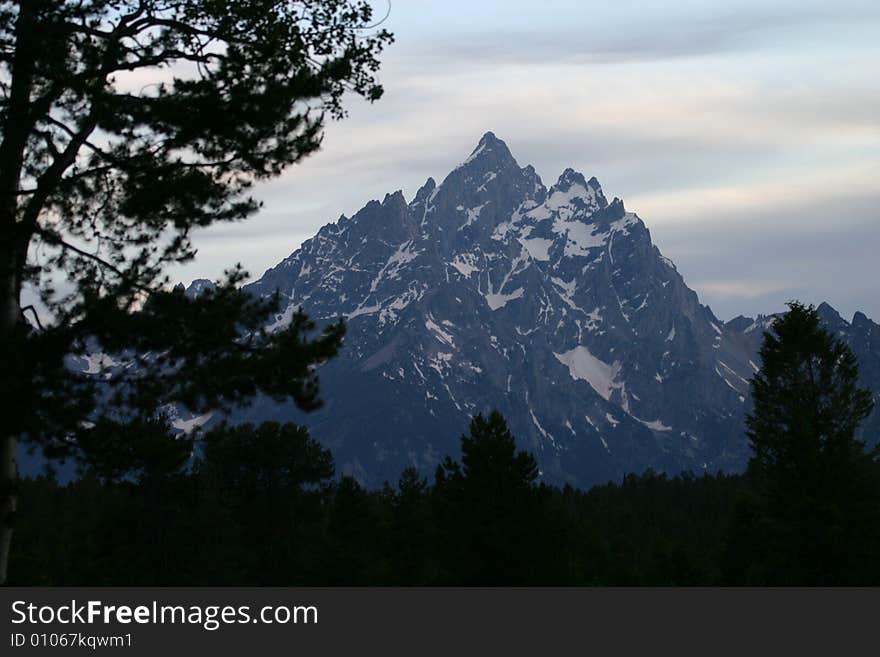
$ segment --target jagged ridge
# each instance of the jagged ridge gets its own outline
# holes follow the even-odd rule
[[[491,132],[484,135],[469,157],[438,185],[430,177],[409,203],[399,190],[328,226],[249,288],[255,295],[281,291],[289,308],[272,325],[280,328],[299,305],[319,320],[347,317],[350,329],[342,356],[321,371],[328,408],[303,420],[333,450],[342,470],[374,484],[395,476],[408,464],[430,472],[445,454],[457,451],[457,438],[472,414],[497,407],[507,416],[517,437],[538,456],[545,478],[586,485],[650,467],[670,471],[742,467],[747,457],[742,420],[764,319],[720,322],[686,285],[672,263],[659,252],[642,220],[616,198],[608,202],[597,179],[567,168],[548,190],[532,166],[520,167],[504,143]],[[243,420],[285,416],[290,412],[262,401],[242,415]],[[876,326],[860,314],[858,330],[874,336],[867,353],[878,354]]]

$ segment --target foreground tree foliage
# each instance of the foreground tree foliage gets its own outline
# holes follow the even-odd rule
[[[379,54],[392,35],[371,26],[371,6],[360,0],[0,0],[0,363],[0,395],[7,404],[0,440],[0,582],[4,581],[17,499],[15,454],[21,437],[45,448],[51,458],[88,447],[106,467],[123,467],[125,459],[139,459],[132,444],[120,445],[120,437],[146,431],[164,405],[179,402],[195,412],[241,402],[259,391],[277,398],[290,397],[306,411],[318,404],[314,366],[335,353],[343,331],[336,325],[315,340],[308,337],[312,324],[300,313],[287,329],[269,335],[260,329],[278,310],[278,299],[251,300],[236,288],[244,274],[234,271],[214,290],[194,300],[168,288],[163,270],[195,256],[189,238],[195,228],[248,218],[259,206],[247,193],[256,182],[272,177],[318,148],[325,120],[343,116],[342,95],[348,91],[374,101],[383,93],[375,78]],[[107,382],[75,374],[64,359],[101,352],[139,364]],[[28,288],[40,301],[22,309],[22,291]],[[144,445],[155,451],[157,442],[144,437]],[[153,426],[151,436],[162,437],[161,427]]]
[[[538,469],[537,463],[531,454],[516,450],[515,441],[501,415],[496,410],[488,418],[478,415],[471,421],[470,434],[461,437],[461,464],[448,457],[437,472],[436,485],[438,495],[443,504],[441,510],[447,530],[443,535],[452,573],[462,583],[495,583],[510,582],[512,578],[521,577],[523,582],[528,580],[530,567],[536,555],[529,547],[540,532],[538,510],[533,503]]]
[[[533,457],[515,450],[502,418],[495,415],[475,418],[470,435],[462,438],[462,461],[445,460],[441,477],[431,485],[409,469],[395,486],[371,493],[347,476],[334,481],[332,457],[298,426],[267,423],[259,426],[221,427],[205,435],[200,457],[191,468],[113,480],[92,473],[64,486],[47,477],[26,480],[11,582],[20,584],[271,585],[633,584],[666,585],[721,583],[720,562],[727,520],[744,483],[740,477],[668,477],[651,472],[584,492],[536,484]],[[486,503],[496,484],[519,490],[510,499],[502,495]]]
[[[880,545],[880,479],[877,475],[878,450],[867,451],[863,442],[856,437],[856,429],[874,408],[870,391],[859,388],[857,362],[851,350],[822,327],[815,308],[794,302],[765,335],[761,352],[762,368],[752,380],[753,411],[747,418],[747,432],[754,454],[748,467],[752,494],[740,502],[729,562],[731,577],[744,583],[821,585],[878,583],[876,562]]]

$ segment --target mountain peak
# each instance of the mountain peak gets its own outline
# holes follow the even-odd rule
[[[587,189],[599,192],[602,190],[601,185],[595,175],[587,180],[582,172],[570,168],[566,168],[559,177],[555,186],[560,189],[568,189],[573,185],[579,185]]]
[[[552,187],[551,193],[561,193],[574,198],[580,198],[596,208],[605,208],[608,204],[598,180],[594,176],[587,180],[583,174],[571,168],[566,168]]]
[[[849,325],[841,316],[838,311],[829,304],[823,301],[816,307],[816,311],[821,321],[825,324],[826,328],[834,332],[847,329]]]
[[[505,142],[497,138],[494,133],[490,131],[485,133],[481,138],[469,157],[458,168],[466,167],[478,161],[483,162],[488,166],[493,168],[501,166],[508,166],[513,165],[519,168]]]
[[[402,190],[398,190],[393,193],[386,193],[381,205],[385,206],[390,203],[396,205],[405,206],[406,202]]]
[[[817,313],[824,319],[832,319],[836,321],[842,321],[842,319],[838,312],[829,304],[823,300],[816,309]]]
[[[562,190],[568,190],[574,185],[578,184],[587,189],[601,190],[601,186],[599,185],[598,180],[594,177],[587,181],[582,173],[570,168],[566,168],[560,176],[555,186]]]
[[[184,289],[184,294],[189,298],[195,298],[207,291],[214,289],[216,286],[214,282],[208,279],[201,278],[195,279],[187,286],[185,288],[181,282],[177,287]]]
[[[319,323],[347,319],[346,348],[320,371],[322,384],[336,408],[310,415],[307,426],[316,438],[332,444],[342,472],[379,484],[413,465],[430,474],[442,454],[458,449],[457,438],[476,412],[495,407],[509,419],[511,431],[536,454],[547,479],[589,485],[653,466],[667,472],[744,468],[750,454],[740,423],[750,406],[748,382],[758,369],[760,343],[775,317],[738,318],[722,324],[652,242],[647,226],[618,199],[606,201],[598,181],[568,167],[548,190],[532,166],[517,167],[505,143],[487,131],[466,161],[441,180],[427,179],[407,205],[398,191],[370,203],[343,225],[329,225],[284,262],[247,288],[258,296],[280,291],[287,305],[268,326],[273,330],[288,324],[299,306]],[[829,305],[816,309],[834,322],[829,327],[866,359],[876,359],[879,328],[857,313],[851,329]],[[286,419],[288,410],[272,405],[247,412],[247,419]],[[866,367],[865,381],[880,381],[880,368]],[[880,414],[865,431],[879,436]]]
[[[871,329],[875,324],[862,312],[856,311],[853,316],[851,323],[852,326],[857,329],[865,329],[863,328]]]

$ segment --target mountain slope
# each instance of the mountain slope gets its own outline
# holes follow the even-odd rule
[[[544,478],[584,486],[650,467],[666,471],[740,468],[748,458],[742,423],[763,319],[720,322],[687,286],[671,261],[660,254],[642,220],[618,199],[606,200],[598,181],[568,168],[548,189],[531,166],[520,167],[502,140],[487,132],[469,157],[438,185],[430,178],[409,203],[399,191],[325,227],[248,289],[258,295],[280,291],[288,306],[272,326],[282,327],[299,305],[320,321],[345,316],[350,327],[342,354],[320,371],[326,408],[301,420],[333,451],[341,470],[372,484],[396,477],[409,464],[429,474],[446,454],[457,454],[459,436],[474,413],[496,408],[506,416],[517,438],[538,457]],[[866,341],[867,379],[880,381],[880,332],[859,314],[850,329],[852,339]],[[288,418],[291,411],[260,401],[236,419]]]

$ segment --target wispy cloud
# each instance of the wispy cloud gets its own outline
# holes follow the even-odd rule
[[[352,99],[350,118],[328,127],[323,150],[257,192],[267,205],[263,214],[241,226],[212,228],[199,236],[200,258],[177,273],[184,278],[219,272],[237,252],[250,271],[259,272],[286,256],[321,225],[399,188],[410,197],[429,175],[439,179],[468,154],[479,136],[489,128],[505,139],[521,164],[532,163],[549,183],[568,165],[600,178],[608,195],[617,195],[644,218],[658,244],[721,316],[779,310],[786,299],[818,293],[847,313],[859,308],[880,319],[880,299],[873,288],[880,237],[880,195],[876,183],[880,169],[880,88],[876,83],[876,64],[880,59],[880,2],[789,2],[674,2],[447,2],[394,2],[389,23],[399,40],[385,56],[382,76],[387,95],[374,106]]]
[[[808,0],[767,2],[737,1],[721,4],[709,1],[656,3],[632,0],[612,3],[565,1],[537,3],[509,1],[481,2],[477,8],[464,8],[461,3],[449,3],[449,8],[442,8],[439,3],[421,3],[418,12],[424,24],[434,27],[399,36],[404,43],[413,40],[406,57],[415,65],[430,62],[441,62],[448,68],[451,61],[464,60],[470,68],[512,63],[566,62],[581,64],[662,60],[750,50],[763,43],[789,38],[799,32],[820,28],[824,33],[878,19],[880,12],[875,2],[843,2],[833,4]]]

